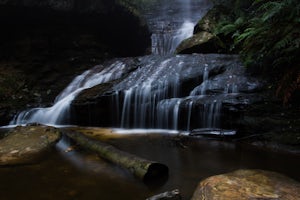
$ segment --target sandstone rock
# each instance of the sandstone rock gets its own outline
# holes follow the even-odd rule
[[[32,126],[28,126],[22,127],[20,126],[15,128],[9,132],[8,136],[0,140],[0,166],[22,164],[26,164],[34,162],[39,158],[40,158],[43,152],[48,149],[57,142],[60,138],[61,134],[59,130],[55,128],[47,126],[36,126],[30,125]]]
[[[189,38],[185,40],[177,47],[176,52],[177,54],[181,54],[200,53],[221,53],[223,50],[224,46],[221,40],[216,36],[208,32],[203,31],[203,32],[198,33]]]
[[[291,200],[300,199],[300,183],[293,180],[278,173],[260,170],[238,170],[231,173],[220,175],[210,177],[200,182],[200,183],[191,200],[257,200],[261,199],[284,200]]]

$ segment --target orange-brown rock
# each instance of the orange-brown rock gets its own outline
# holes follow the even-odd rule
[[[300,183],[297,182],[285,176],[278,173],[268,171],[258,170],[238,170],[231,173],[214,176],[208,178],[200,182],[191,200],[263,200],[295,200],[300,199]]]
[[[59,130],[53,127],[45,126],[26,126],[24,127],[20,126],[15,128],[9,132],[8,136],[0,140],[0,166],[7,165],[26,164],[34,162],[41,157],[43,152],[48,149],[56,143],[60,138],[61,134]]]

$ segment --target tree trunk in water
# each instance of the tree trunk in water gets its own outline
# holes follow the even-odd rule
[[[77,132],[72,132],[66,131],[65,134],[74,141],[81,146],[85,148],[95,152],[101,157],[128,170],[137,177],[145,182],[146,184],[151,183],[158,181],[166,181],[168,176],[168,168],[166,165],[159,163],[140,158],[136,156],[120,150],[111,145],[102,142],[97,140],[95,140]]]

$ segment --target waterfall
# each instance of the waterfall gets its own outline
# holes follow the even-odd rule
[[[221,125],[220,121],[222,117],[222,104],[229,94],[238,93],[241,85],[236,83],[242,81],[255,87],[255,84],[246,81],[245,77],[241,77],[244,69],[236,56],[216,55],[212,54],[204,55],[171,55],[176,47],[183,39],[192,35],[194,24],[205,12],[196,13],[192,10],[202,5],[194,2],[207,2],[199,0],[173,0],[177,2],[169,6],[162,6],[164,12],[159,16],[147,16],[153,32],[152,55],[135,58],[119,58],[97,66],[83,73],[75,78],[56,98],[53,106],[46,108],[35,108],[24,111],[15,117],[11,124],[23,124],[36,122],[46,124],[59,125],[70,124],[70,104],[82,91],[97,85],[119,79],[111,88],[112,102],[114,109],[107,118],[113,117],[117,127],[130,128],[145,128],[180,129],[191,130],[197,128],[219,128]],[[87,112],[97,112],[97,110],[87,109]],[[164,0],[165,5],[170,5],[169,1]],[[205,4],[206,11],[209,6]]]
[[[126,128],[133,127],[142,128],[153,125],[155,124],[156,110],[156,103],[168,97],[177,97],[179,88],[177,86],[180,71],[184,65],[184,61],[180,61],[179,56],[177,58],[167,57],[148,56],[142,58],[143,68],[140,68],[132,73],[128,77],[115,87],[115,90],[124,90],[124,100],[122,112],[121,126]],[[172,76],[168,75],[172,73]]]
[[[108,66],[96,66],[93,68],[76,77],[56,98],[54,105],[50,107],[44,108],[35,108],[23,111],[14,118],[10,123],[12,125],[16,125],[30,123],[40,123],[44,124],[57,125],[68,124],[69,122],[70,115],[69,111],[70,105],[73,100],[81,91],[85,89],[90,88],[96,85],[120,78],[126,70],[126,65],[121,61],[117,61]]]
[[[152,32],[152,53],[156,55],[171,55],[176,49],[180,42],[189,37],[193,35],[193,31],[194,27],[197,22],[206,12],[212,5],[210,1],[204,0],[165,0],[161,0],[156,11],[151,10],[151,12],[145,10],[145,16]]]

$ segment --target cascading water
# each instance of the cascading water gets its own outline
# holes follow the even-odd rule
[[[163,9],[158,16],[157,11],[145,14],[153,34],[152,55],[136,58],[119,59],[93,68],[76,77],[70,85],[57,97],[53,106],[48,108],[37,108],[24,111],[14,118],[11,124],[22,124],[34,122],[59,125],[64,124],[70,124],[70,105],[77,96],[86,89],[104,83],[119,79],[118,83],[113,85],[111,91],[114,110],[105,114],[108,119],[114,115],[116,122],[114,126],[126,128],[154,128],[191,130],[197,128],[215,128],[220,126],[222,104],[229,94],[237,93],[240,88],[256,87],[255,83],[250,82],[243,76],[244,70],[236,56],[216,55],[171,55],[180,41],[192,35],[194,23],[203,16],[211,4],[204,0],[177,0],[173,3],[163,0],[158,7]],[[88,112],[98,112],[94,108]]]
[[[46,124],[57,125],[68,124],[70,116],[69,110],[72,100],[83,90],[105,82],[106,82],[120,78],[128,69],[125,63],[121,61],[116,61],[109,65],[105,66],[100,65],[86,71],[82,74],[76,77],[57,97],[53,106],[46,108],[36,108],[24,111],[17,115],[10,124],[15,125],[30,123],[41,123]]]
[[[172,0],[174,1],[166,0],[160,0],[155,10],[145,11],[145,16],[148,22],[150,28],[152,32],[152,53],[156,55],[169,55],[173,53],[181,41],[191,36],[192,36],[195,23],[203,16],[212,5],[210,1],[206,0]]]

